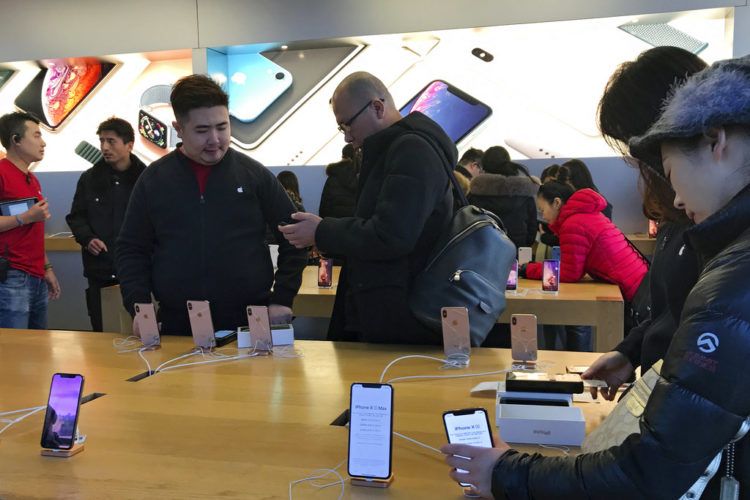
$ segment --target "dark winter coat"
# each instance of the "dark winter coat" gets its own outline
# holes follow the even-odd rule
[[[344,278],[337,291],[337,302],[331,322],[349,331],[356,331],[360,340],[371,342],[416,343],[440,343],[440,335],[423,329],[410,314],[407,303],[409,290],[414,277],[423,268],[436,240],[452,216],[453,198],[444,164],[455,165],[456,153],[455,145],[435,122],[415,111],[392,126],[366,138],[363,145],[363,161],[359,181],[358,205],[353,217],[323,219],[316,232],[316,244],[322,253],[345,256]],[[332,326],[328,337],[344,338]],[[413,131],[418,131],[431,137],[432,145]]]
[[[322,191],[319,209],[319,213],[320,217],[349,217],[354,215],[356,204],[357,182],[357,174],[354,162],[348,159],[342,161],[330,164],[326,168],[326,172],[327,178]]]
[[[650,317],[632,330],[615,349],[625,355],[634,367],[641,365],[641,373],[645,372],[657,361],[664,358],[677,327],[687,295],[696,283],[700,270],[699,259],[695,252],[684,240],[684,235],[689,226],[687,223],[665,222],[660,225],[655,248],[648,276],[650,291]]]
[[[203,195],[187,158],[175,151],[154,162],[143,174],[134,188],[119,240],[118,267],[124,306],[133,314],[133,303],[150,302],[152,292],[160,303],[159,313],[164,332],[172,334],[190,334],[186,300],[209,300],[215,329],[234,329],[246,323],[246,305],[278,304],[290,307],[301,283],[301,275],[307,260],[307,251],[295,249],[276,230],[279,247],[278,270],[274,273],[268,247],[264,241],[266,226],[276,228],[280,222],[289,220],[295,208],[284,189],[269,170],[248,156],[229,149],[222,160],[211,168]]]
[[[471,179],[470,189],[468,199],[471,204],[490,211],[499,217],[505,226],[507,235],[517,247],[531,246],[535,240],[537,229],[537,209],[535,199],[540,187],[528,177],[524,175],[509,177],[498,174],[483,173]]]
[[[70,213],[66,216],[66,220],[77,242],[81,245],[84,276],[90,279],[103,282],[111,282],[116,280],[117,276],[114,264],[117,252],[117,240],[124,218],[133,187],[147,166],[134,155],[130,154],[131,165],[126,171],[119,172],[107,164],[103,159],[81,174],[73,200]],[[94,256],[86,248],[90,241],[97,238],[102,240],[109,250]]]
[[[699,477],[711,461],[733,437],[750,413],[750,377],[745,371],[750,355],[750,289],[746,278],[750,273],[750,185],[736,196],[726,207],[686,232],[687,240],[703,263],[699,279],[687,297],[677,330],[666,355],[659,379],[649,399],[640,423],[640,434],[632,434],[620,445],[600,452],[568,458],[550,458],[511,451],[499,460],[493,472],[492,491],[495,498],[548,498],[567,499],[590,498],[679,498]],[[750,497],[750,439],[747,435],[736,444],[734,474],[740,483],[740,498]],[[708,486],[703,498],[718,498],[719,484],[725,470],[723,464]]]

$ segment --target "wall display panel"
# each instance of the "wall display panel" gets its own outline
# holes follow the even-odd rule
[[[180,77],[191,73],[191,54],[189,50],[153,53],[129,54],[6,63],[0,73],[6,69],[15,72],[0,89],[0,114],[20,110],[30,112],[40,119],[46,146],[44,159],[33,167],[37,171],[80,171],[89,168],[91,163],[75,152],[85,150],[85,142],[98,148],[97,126],[112,115],[125,119],[133,126],[137,136],[133,152],[147,162],[154,161],[174,147],[177,138],[170,125],[174,119],[168,99],[171,85]]]
[[[267,165],[291,165],[324,164],[338,160],[345,138],[338,132],[329,101],[337,84],[354,71],[369,71],[383,80],[403,113],[417,108],[438,119],[462,151],[470,147],[487,148],[496,144],[506,147],[514,159],[611,156],[616,155],[601,138],[595,121],[597,104],[607,80],[619,63],[632,59],[652,46],[622,29],[623,25],[661,24],[702,42],[701,56],[708,62],[731,56],[732,42],[726,31],[728,11],[719,9],[681,13],[503,26],[328,40],[208,48],[209,73],[228,86],[231,109],[251,100],[252,116],[238,117],[239,110],[232,115],[233,146]],[[257,62],[257,86],[246,85],[251,73],[230,68],[233,56]],[[244,83],[238,86],[233,78]]]

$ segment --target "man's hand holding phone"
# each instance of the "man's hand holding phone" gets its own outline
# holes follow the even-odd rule
[[[97,238],[94,238],[87,244],[86,248],[92,255],[97,256],[102,252],[108,252],[108,249],[105,243],[101,240]]]
[[[315,245],[315,234],[318,226],[323,219],[313,213],[297,212],[291,216],[294,221],[293,224],[279,225],[278,229],[289,242],[291,244],[297,248],[307,248]]]
[[[618,389],[621,385],[627,381],[634,371],[634,367],[625,355],[617,351],[612,351],[602,355],[593,363],[589,367],[580,377],[584,380],[596,379],[605,381],[609,387],[601,389],[601,393],[605,399],[610,401],[614,399]],[[591,387],[591,391],[592,397],[597,398],[597,387]]]
[[[37,222],[43,222],[51,217],[50,215],[48,203],[46,199],[42,199],[32,206],[24,213],[20,216],[26,225],[27,224]]]

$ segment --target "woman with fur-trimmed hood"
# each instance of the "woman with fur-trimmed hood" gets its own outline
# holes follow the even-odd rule
[[[531,246],[535,240],[537,229],[537,212],[535,200],[539,187],[534,181],[522,165],[507,161],[501,163],[495,162],[490,158],[483,158],[484,173],[480,174],[472,179],[470,185],[468,199],[471,204],[490,211],[497,215],[505,225],[508,237],[512,240],[516,247]]]

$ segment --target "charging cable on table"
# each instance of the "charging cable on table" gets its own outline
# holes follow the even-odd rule
[[[0,412],[0,422],[7,424],[4,427],[0,428],[0,435],[2,433],[13,425],[47,408],[47,405],[41,406],[4,412]],[[10,415],[16,415],[23,412],[27,412],[19,417],[11,418],[12,419],[1,418]]]
[[[322,484],[310,483],[315,487],[319,489],[324,489],[331,486],[340,485],[341,490],[338,499],[340,500],[344,497],[346,479],[337,471],[346,461],[345,459],[332,469],[324,468],[313,470],[313,475],[301,479],[290,481],[289,484],[289,500],[293,499],[292,493],[293,487],[301,483],[319,480],[331,475],[335,475],[339,480],[333,482]]]

